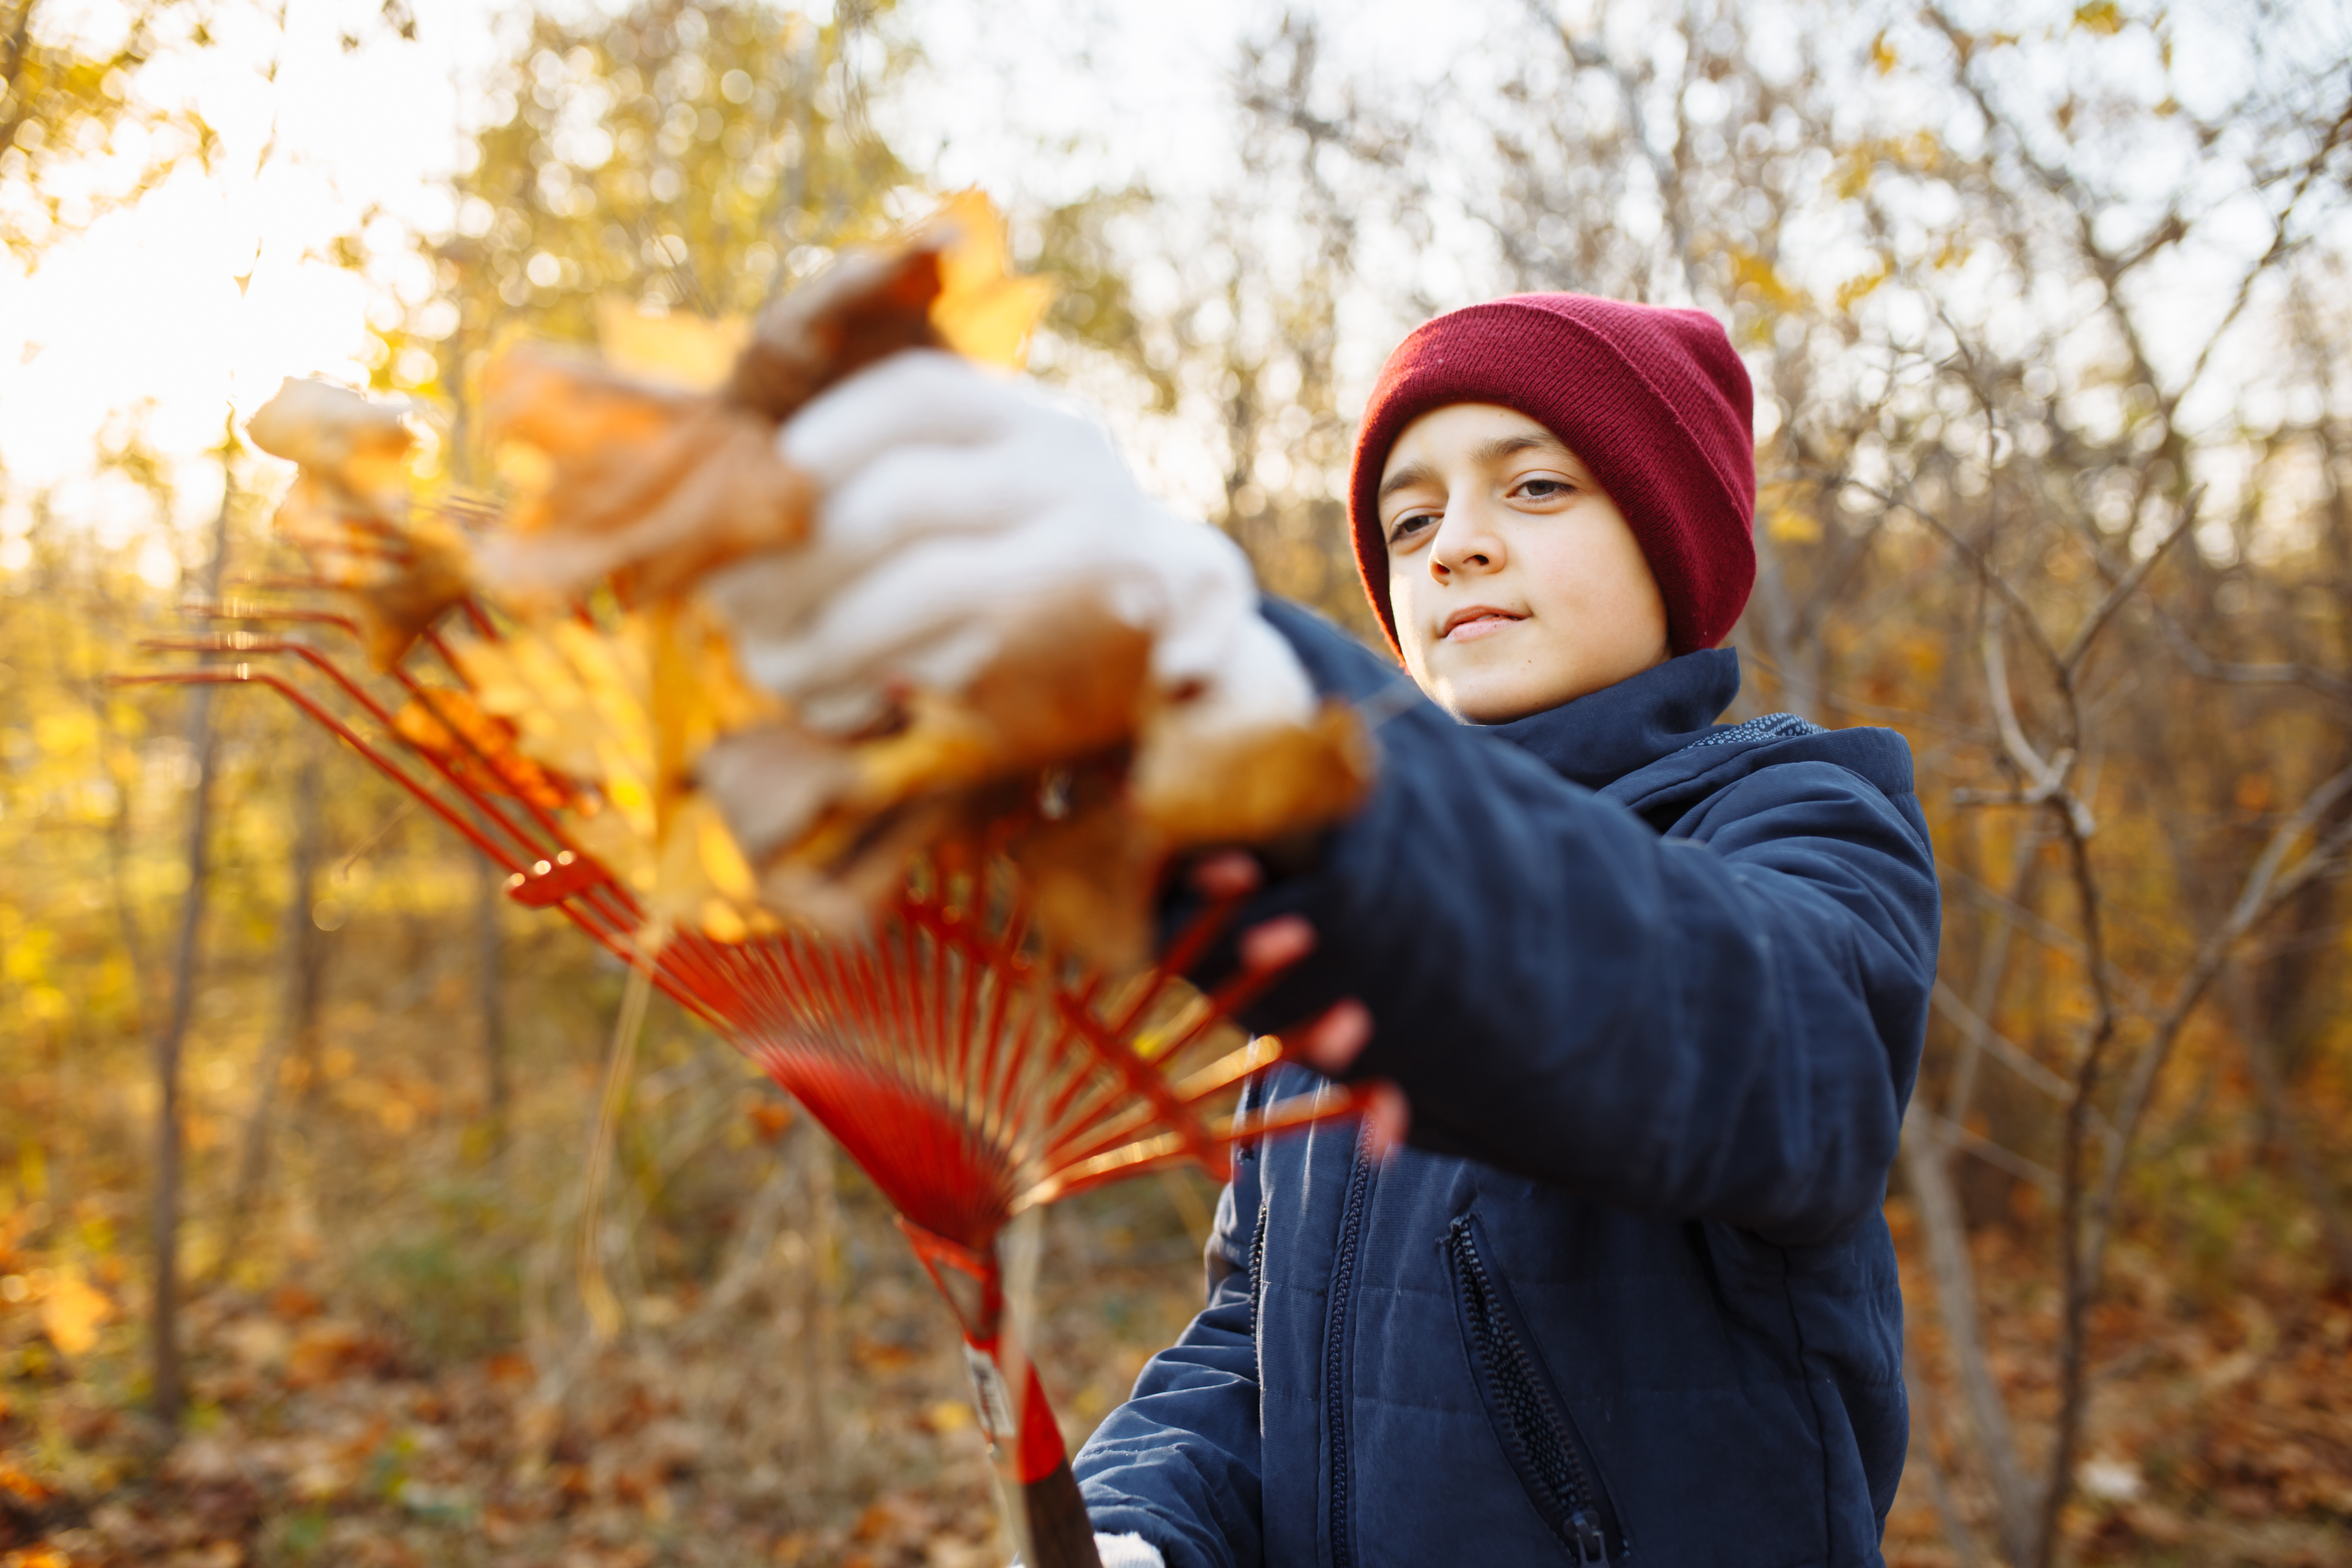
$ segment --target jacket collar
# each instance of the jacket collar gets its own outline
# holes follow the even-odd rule
[[[1489,732],[1517,744],[1573,783],[1596,790],[1718,733],[1713,721],[1737,697],[1741,682],[1738,653],[1721,648],[1701,650],[1675,658],[1612,686],[1526,718],[1490,727]]]

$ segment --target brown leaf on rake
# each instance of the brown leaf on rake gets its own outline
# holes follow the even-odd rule
[[[1370,740],[1351,706],[1331,700],[1307,726],[1280,725],[1236,734],[1198,733],[1183,703],[1170,703],[1155,710],[1139,735],[1129,784],[1139,817],[1178,847],[1224,843],[1262,844],[1328,825],[1355,808],[1370,787],[1375,765]]]
[[[320,379],[289,377],[247,424],[247,433],[257,447],[333,483],[378,515],[396,513],[408,495],[407,455],[414,442],[399,411],[379,405],[351,390]]]
[[[580,799],[568,816],[566,829],[575,843],[646,900],[657,927],[691,926],[724,940],[739,940],[760,927],[755,877],[715,807],[695,791],[693,776],[703,752],[727,734],[775,722],[780,706],[742,679],[715,620],[697,599],[667,599],[626,616],[610,630],[567,616],[497,639],[452,638],[452,651],[485,712],[514,722],[516,750],[583,786],[593,786],[599,800]]]
[[[1122,971],[1148,959],[1154,932],[1153,908],[1169,847],[1165,838],[1144,823],[1123,797],[1116,775],[1091,769],[1072,782],[1063,816],[1041,818],[1010,843],[1007,855],[1024,873],[1031,890],[1033,916],[1040,931],[1055,945],[1105,969]]]
[[[1129,742],[1147,697],[1150,645],[1150,636],[1108,613],[1088,598],[1075,598],[1060,606],[1024,616],[987,666],[956,696],[918,691],[907,700],[904,727],[856,747],[860,781],[855,804],[877,808],[925,793],[983,784],[1061,764]]]
[[[937,250],[919,247],[891,254],[850,253],[807,284],[781,296],[764,309],[725,389],[729,400],[780,424],[828,385],[894,353],[909,348],[947,346],[930,321],[929,308],[941,288]]]
[[[1002,218],[984,195],[973,190],[955,197],[894,247],[848,254],[814,279],[772,302],[763,312],[727,387],[729,399],[782,423],[824,388],[891,353],[908,348],[945,348],[987,363],[1018,366],[1029,335],[1051,294],[1050,281],[1008,274]]]
[[[1150,637],[1087,601],[1075,601],[1059,612],[1029,616],[975,679],[958,695],[922,690],[908,694],[882,732],[858,740],[840,741],[782,721],[737,732],[702,750],[697,768],[699,784],[724,805],[737,840],[761,870],[762,889],[783,910],[834,926],[853,920],[895,891],[898,873],[939,833],[1024,807],[1041,772],[1124,747],[1147,697]]]
[[[439,616],[471,591],[471,551],[458,528],[438,511],[412,504],[406,460],[412,439],[397,413],[343,388],[321,381],[289,379],[248,423],[248,433],[262,449],[303,466],[277,516],[278,530],[302,552],[319,579],[348,595],[370,660],[378,669],[390,669]]]
[[[846,931],[863,927],[904,884],[909,868],[926,852],[981,831],[966,795],[950,795],[914,799],[876,813],[829,812],[801,841],[759,868],[759,892],[764,906],[825,930]]]
[[[518,749],[514,724],[483,710],[467,692],[451,689],[430,689],[424,696],[412,698],[395,716],[394,728],[402,737],[477,788],[517,797],[545,809],[558,809],[573,804],[573,795],[558,777]]]
[[[608,575],[627,603],[672,593],[704,573],[751,553],[796,543],[807,534],[814,498],[810,482],[777,455],[771,424],[715,397],[687,395],[630,380],[590,362],[543,348],[521,347],[499,355],[484,374],[485,419],[504,475],[519,492],[507,535],[498,542],[488,563],[503,587],[522,594],[570,595]]]
[[[744,853],[756,864],[788,849],[856,787],[859,774],[849,744],[813,732],[788,720],[718,738],[701,755],[695,769],[699,788],[724,805],[730,827]]]
[[[394,526],[370,513],[355,510],[348,496],[307,473],[297,480],[277,515],[278,529],[304,553],[318,579],[341,591],[357,620],[367,657],[377,670],[391,670],[436,620],[472,591],[472,552],[453,524],[431,512],[415,511]]]

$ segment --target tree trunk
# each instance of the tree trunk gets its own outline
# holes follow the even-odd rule
[[[294,837],[290,853],[289,897],[281,922],[284,949],[284,989],[278,1029],[257,1068],[253,1105],[247,1122],[222,1251],[221,1270],[229,1267],[267,1178],[278,1090],[289,1060],[312,1058],[323,988],[328,947],[313,916],[319,868],[324,849],[319,737],[305,728],[297,742],[304,751],[293,782]]]
[[[499,918],[505,897],[503,874],[487,857],[477,856],[478,876],[476,917],[477,997],[486,1092],[486,1122],[490,1157],[501,1160],[506,1151],[510,1131],[511,1094],[500,992],[502,971],[502,937]]]
[[[189,691],[185,734],[198,766],[185,838],[186,879],[174,951],[169,1006],[152,1049],[157,1092],[151,1230],[152,1293],[149,1331],[152,1414],[167,1435],[176,1434],[185,1395],[177,1334],[180,1289],[178,1247],[182,1180],[181,1065],[198,975],[198,945],[207,891],[211,798],[215,759],[212,721],[212,687],[199,684]],[[224,490],[203,585],[203,598],[217,598],[236,488],[227,449],[223,451]]]

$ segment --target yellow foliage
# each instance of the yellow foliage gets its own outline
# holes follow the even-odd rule
[[[34,721],[35,744],[51,759],[61,759],[75,755],[93,745],[99,736],[96,719],[85,710],[77,708],[38,715]]]
[[[1857,199],[1867,189],[1874,168],[1875,159],[1867,148],[1855,148],[1840,156],[1833,166],[1832,185],[1841,200]]]
[[[1811,301],[1802,291],[1790,287],[1780,278],[1771,261],[1756,252],[1735,247],[1729,252],[1733,267],[1735,285],[1750,289],[1767,304],[1777,310],[1793,311],[1809,309]]]
[[[112,1301],[89,1284],[77,1266],[58,1269],[40,1299],[39,1309],[43,1330],[58,1351],[70,1357],[87,1353],[96,1344],[98,1327],[116,1314]]]
[[[1941,165],[1944,151],[1939,138],[1924,128],[1903,137],[1866,139],[1841,153],[1832,166],[1830,182],[1840,199],[1853,200],[1866,192],[1878,163],[1885,162],[1910,173],[1932,173]]]
[[[2073,18],[2075,26],[2103,36],[2112,36],[2122,31],[2127,22],[2116,0],[2089,0],[2077,6]]]
[[[1895,268],[1891,258],[1882,256],[1873,268],[1848,280],[1838,287],[1833,297],[1836,309],[1842,312],[1850,311],[1855,304],[1876,289],[1893,276]]]

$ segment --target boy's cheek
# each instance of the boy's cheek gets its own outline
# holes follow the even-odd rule
[[[1391,574],[1390,584],[1390,604],[1400,647],[1404,654],[1409,668],[1421,679],[1433,647],[1426,629],[1428,617],[1419,602],[1417,579],[1403,574]]]

